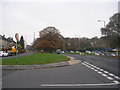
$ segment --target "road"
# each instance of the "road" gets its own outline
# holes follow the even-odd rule
[[[110,72],[118,76],[120,75],[119,69],[117,68],[120,68],[120,59],[119,61],[118,57],[114,57],[104,56],[98,56],[86,55],[88,56],[84,55],[80,55],[68,54],[67,55],[77,58],[76,59],[85,61],[89,63],[97,66],[104,69],[105,70]]]
[[[3,88],[67,88],[65,87],[74,88],[118,88],[119,82],[118,71],[118,59],[116,58],[109,57],[93,56],[89,56],[71,55],[69,53],[69,56],[73,56],[74,57],[78,60],[82,60],[83,62],[78,64],[69,66],[52,68],[43,69],[25,70],[3,70],[3,76],[2,80],[3,80],[2,84]]]

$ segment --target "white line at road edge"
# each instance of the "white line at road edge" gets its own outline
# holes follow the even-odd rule
[[[65,86],[103,86],[116,85],[120,84],[120,82],[115,82],[117,83],[109,83],[97,84],[41,84],[41,86],[47,86],[45,87],[49,86],[52,87],[53,86],[57,87],[58,86],[64,87]]]

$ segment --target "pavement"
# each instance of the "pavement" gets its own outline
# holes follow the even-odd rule
[[[73,57],[67,56],[71,59],[68,61],[56,63],[45,64],[35,65],[0,65],[0,69],[5,70],[20,70],[33,69],[37,69],[48,68],[59,67],[71,65],[77,64],[81,62],[83,60],[75,60],[75,58]]]

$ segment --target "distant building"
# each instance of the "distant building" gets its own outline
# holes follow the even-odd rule
[[[2,50],[2,48],[8,48],[16,45],[16,43],[13,39],[12,37],[6,38],[5,39],[5,35],[1,36],[3,35],[0,35],[0,50]]]

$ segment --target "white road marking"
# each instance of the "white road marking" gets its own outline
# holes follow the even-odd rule
[[[88,64],[91,66],[92,66],[92,64]]]
[[[113,74],[109,73],[110,76],[116,76]]]
[[[60,87],[68,86],[72,86],[70,87],[77,86],[104,86],[115,85],[120,84],[120,82],[116,82],[116,81],[113,83],[109,83],[97,84],[41,84],[41,86],[45,86],[48,87],[46,86],[53,87],[53,86],[55,87],[59,86],[57,87],[62,86]]]
[[[92,68],[90,66],[86,65],[88,68]]]
[[[93,69],[95,68],[90,68]]]
[[[83,62],[87,64],[89,63],[85,62]]]
[[[93,66],[92,64],[91,66]]]
[[[116,76],[115,77],[116,79],[120,79],[120,77]]]
[[[114,74],[107,72],[109,71],[104,71],[104,70],[96,66],[86,62],[82,63],[82,64],[91,69],[95,71],[108,79],[113,81],[113,82],[117,84],[118,83],[120,83],[120,82],[117,81],[112,78],[112,77],[116,78],[116,79],[120,79],[120,77],[114,75]],[[113,76],[111,77],[109,76]],[[94,68],[93,69],[93,67],[94,67]]]
[[[96,68],[96,66],[92,66],[95,68]]]
[[[120,82],[118,81],[113,81],[114,83],[119,84]]]
[[[100,74],[103,72],[96,72]]]
[[[85,63],[81,63],[84,65],[85,65]]]
[[[108,75],[104,74],[100,74],[105,77]]]
[[[106,77],[110,80],[113,80],[113,78],[111,77]]]
[[[104,71],[104,73],[108,73],[110,72]]]
[[[102,69],[100,69],[100,71],[105,71]]]
[[[93,70],[97,72],[99,70]]]
[[[100,69],[98,66],[97,69]]]
[[[90,66],[84,63],[81,63],[84,65],[89,68],[92,68]]]

